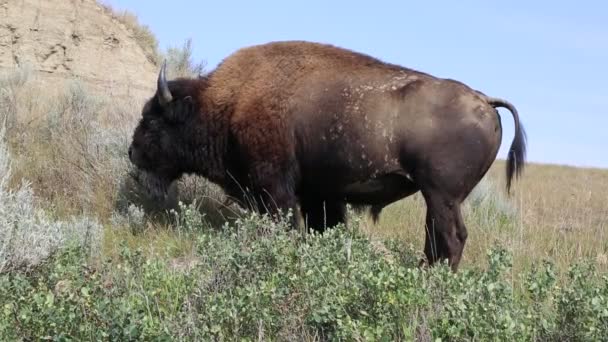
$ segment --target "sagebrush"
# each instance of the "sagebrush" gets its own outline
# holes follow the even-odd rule
[[[43,209],[36,206],[33,193],[29,184],[25,181],[15,190],[9,189],[9,180],[11,176],[11,160],[5,140],[5,128],[0,125],[0,273],[24,268],[28,269],[38,265],[55,252],[69,243],[75,243],[80,246],[90,254],[98,252],[103,233],[102,227],[96,220],[86,216],[80,217],[73,217],[66,221],[55,221]]]
[[[44,336],[54,339],[101,340],[378,340],[460,341],[471,340],[570,341],[605,340],[608,335],[608,278],[597,273],[589,263],[573,265],[567,273],[567,280],[558,285],[555,267],[550,262],[538,264],[532,272],[514,275],[511,269],[511,254],[497,246],[487,254],[488,270],[470,268],[454,274],[445,264],[424,270],[413,265],[418,256],[405,244],[392,241],[387,250],[379,251],[355,225],[332,230],[323,235],[306,235],[287,229],[287,220],[278,223],[256,215],[247,216],[219,230],[209,228],[197,209],[190,205],[177,215],[176,228],[195,241],[195,252],[187,257],[148,256],[141,250],[120,245],[120,255],[92,266],[78,248],[65,249],[30,277],[17,273],[0,276],[0,334],[7,339],[34,339]],[[526,291],[519,293],[513,287],[513,277],[520,277]]]

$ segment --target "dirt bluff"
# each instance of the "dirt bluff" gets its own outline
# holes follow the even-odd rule
[[[154,88],[157,69],[152,57],[154,52],[138,43],[135,32],[121,22],[109,11],[94,0],[0,0],[0,73],[5,73],[20,67],[32,70],[37,80],[56,87],[58,83],[70,79],[81,80],[91,91],[100,91],[109,96],[144,98],[150,95]]]

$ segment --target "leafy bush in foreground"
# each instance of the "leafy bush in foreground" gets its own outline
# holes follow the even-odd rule
[[[510,270],[510,255],[499,247],[488,254],[488,270],[463,270],[455,274],[445,266],[421,270],[409,262],[417,259],[407,247],[391,241],[386,250],[379,251],[357,228],[332,230],[321,236],[286,231],[285,226],[253,215],[217,230],[209,230],[197,211],[191,208],[184,208],[176,221],[179,229],[196,239],[197,253],[187,259],[170,260],[160,257],[144,258],[142,253],[122,246],[120,257],[95,266],[88,264],[80,248],[69,248],[29,276],[13,273],[0,276],[0,336],[2,340],[50,338],[54,339],[97,340],[390,340],[456,341],[463,340],[571,341],[604,340],[608,337],[608,278],[599,276],[591,265],[573,265],[566,281],[558,285],[553,267],[546,262],[524,276],[525,291],[518,295],[514,292]]]

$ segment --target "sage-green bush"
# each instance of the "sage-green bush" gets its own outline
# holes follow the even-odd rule
[[[598,341],[608,339],[608,278],[597,273],[590,263],[574,264],[562,283],[550,262],[540,264],[521,277],[524,290],[515,292],[510,268],[511,256],[499,246],[488,252],[488,269],[465,269],[453,274],[446,265],[421,270],[415,264],[418,257],[403,244],[391,240],[381,252],[357,228],[356,221],[349,229],[339,227],[322,235],[305,235],[296,231],[287,231],[285,223],[274,223],[264,217],[251,215],[218,229],[211,229],[197,209],[183,207],[176,216],[176,227],[196,240],[196,253],[180,263],[160,256],[146,259],[140,251],[121,246],[121,256],[98,263],[89,263],[79,245],[65,249],[29,275],[14,272],[0,276],[0,340],[36,340],[43,338],[58,340],[404,340],[441,341],[496,340],[527,341]]]

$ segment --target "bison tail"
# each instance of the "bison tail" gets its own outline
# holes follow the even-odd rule
[[[525,162],[526,152],[526,145],[527,137],[523,126],[520,121],[518,113],[515,107],[509,102],[503,99],[490,97],[486,97],[487,102],[494,107],[501,107],[506,108],[513,114],[515,133],[508,155],[506,169],[506,183],[507,193],[509,193],[513,176],[519,177],[523,170]]]
[[[372,220],[373,224],[377,224],[379,220],[380,215],[384,206],[380,205],[370,205],[372,206],[365,205],[361,205],[351,204],[351,206],[354,212],[359,215],[367,215],[367,216],[372,218]]]

